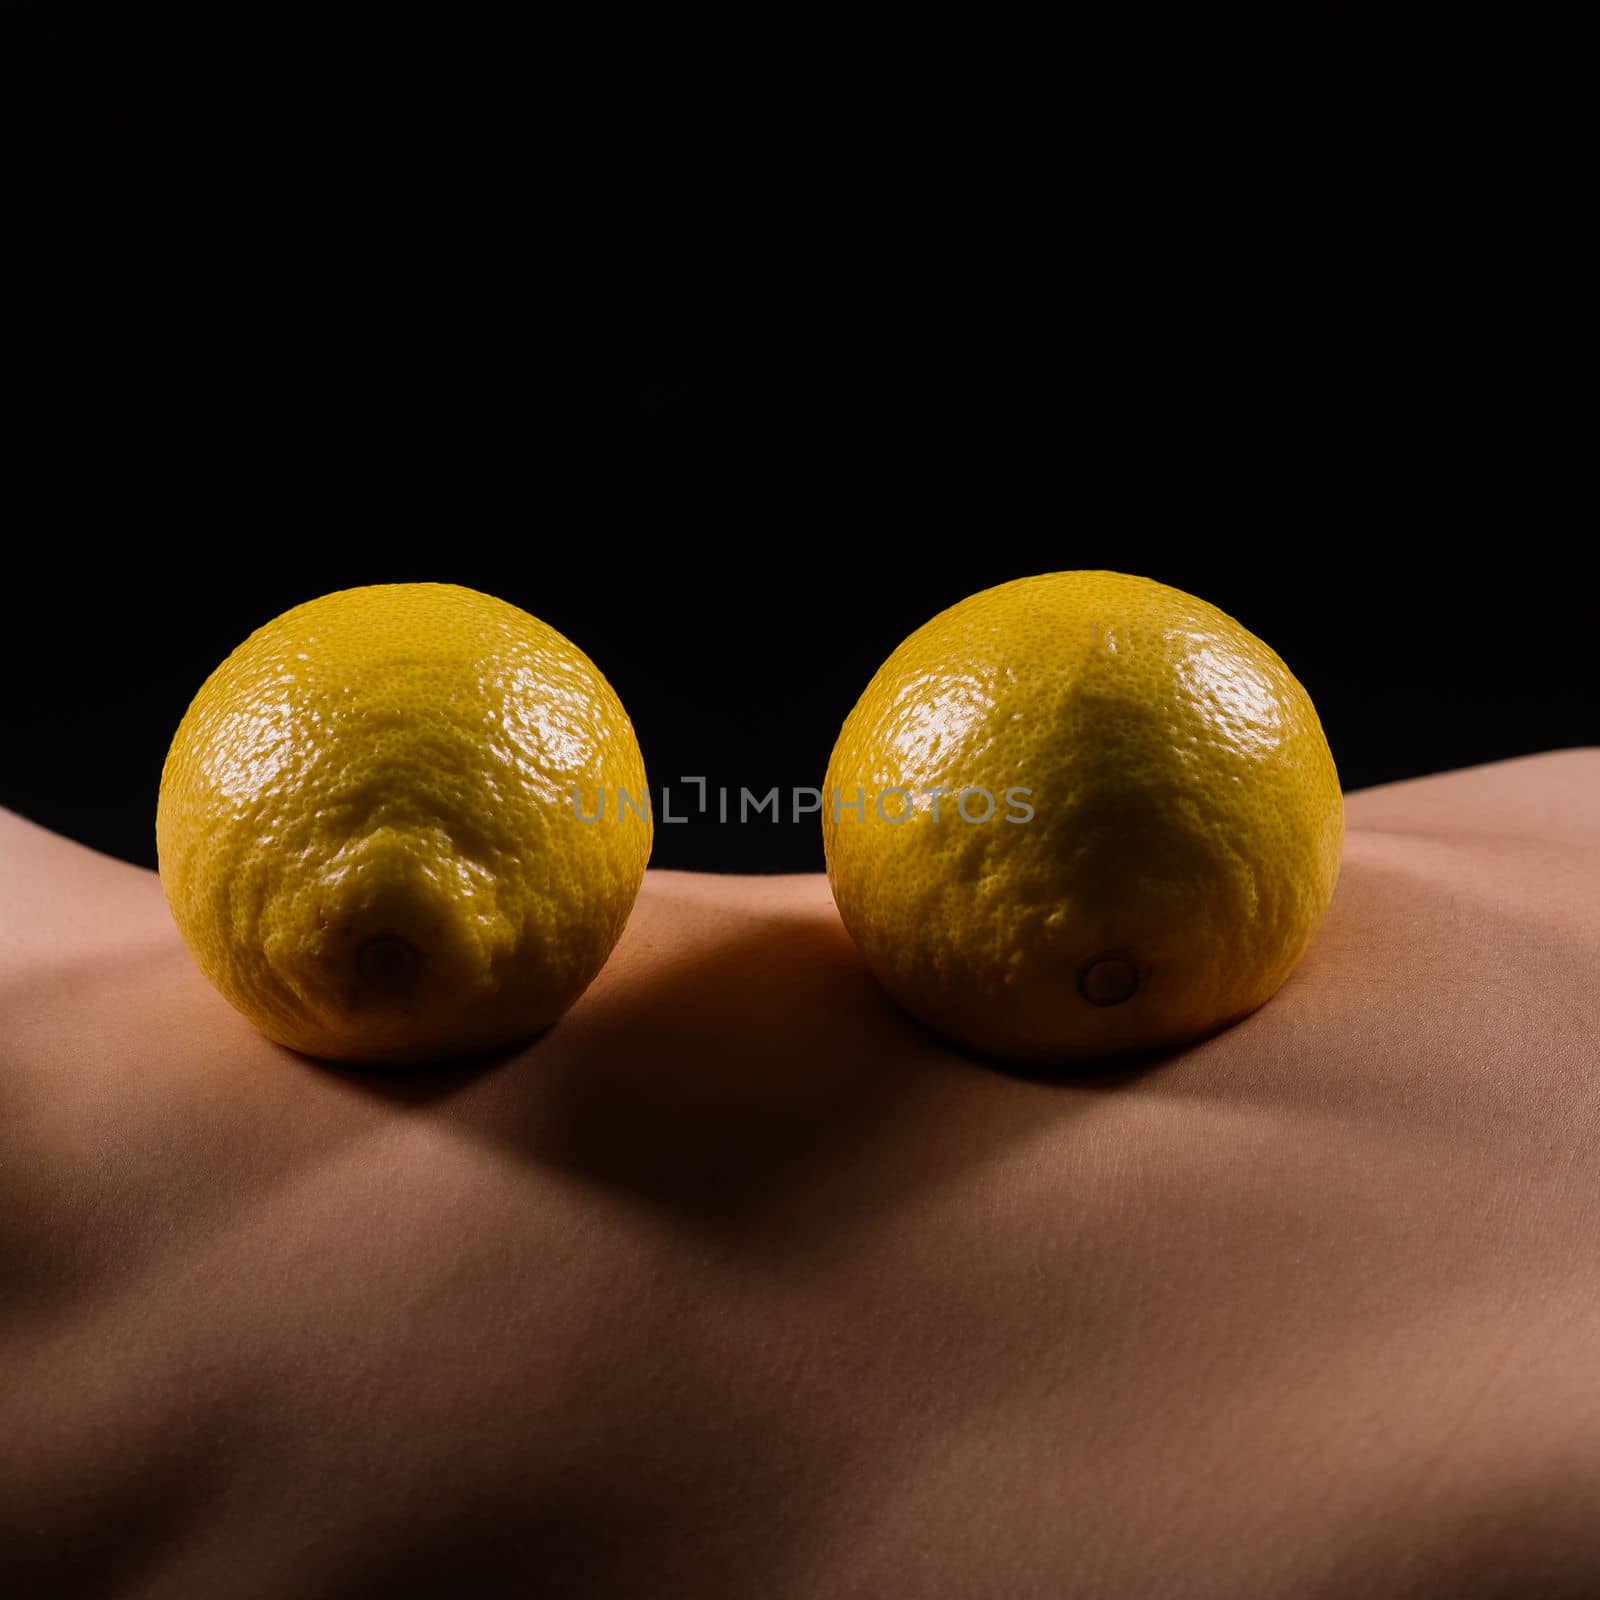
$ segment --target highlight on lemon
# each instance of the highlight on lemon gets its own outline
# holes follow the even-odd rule
[[[1309,695],[1268,646],[1216,607],[1156,581],[1116,573],[1082,571],[1028,577],[967,597],[915,631],[884,662],[845,721],[830,760],[822,818],[830,884],[843,922],[881,984],[908,1011],[948,1039],[995,1060],[1040,1065],[1179,1046],[1245,1017],[1277,992],[1305,951],[1334,894],[1343,840],[1343,803],[1334,761]]]
[[[514,606],[464,587],[426,583],[365,586],[331,594],[294,608],[255,632],[206,680],[180,724],[163,770],[156,823],[160,876],[176,924],[205,976],[266,1036],[325,1059],[400,1063],[447,1059],[523,1040],[555,1021],[596,976],[619,937],[641,884],[653,837],[648,809],[595,828],[578,823],[572,798],[607,790],[647,794],[642,757],[627,713],[597,666],[556,630]]]

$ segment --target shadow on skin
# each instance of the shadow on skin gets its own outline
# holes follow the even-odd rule
[[[356,1089],[376,1100],[389,1102],[399,1109],[421,1111],[460,1097],[536,1049],[544,1033],[524,1044],[433,1065],[402,1065],[372,1066],[307,1056],[286,1046],[276,1047],[299,1066]]]
[[[225,1448],[218,1446],[198,1455],[182,1452],[169,1456],[151,1449],[136,1477],[126,1477],[112,1468],[102,1473],[92,1464],[74,1486],[79,1505],[102,1526],[115,1525],[116,1538],[75,1539],[65,1551],[58,1537],[39,1538],[31,1528],[8,1536],[5,1548],[5,1576],[21,1584],[7,1593],[49,1596],[66,1600],[132,1593],[137,1582],[159,1568],[160,1563],[225,1494]]]
[[[442,1119],[531,1167],[555,1170],[728,1243],[800,1244],[917,1198],[1022,1141],[1047,1136],[1060,1119],[1084,1115],[1167,1057],[1122,1061],[1056,1078],[999,1071],[952,1051],[906,1016],[880,990],[830,912],[770,916],[639,977],[627,972],[585,1000],[538,1040],[518,1050],[446,1068],[394,1072],[321,1068],[405,1110]]]

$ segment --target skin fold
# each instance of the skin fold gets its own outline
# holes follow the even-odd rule
[[[821,875],[763,879],[651,873],[617,953],[569,1016],[529,1047],[452,1071],[335,1071],[267,1043],[206,985],[176,936],[155,877],[0,814],[0,1592],[137,1597],[448,1594],[691,1597],[1228,1597],[1594,1595],[1600,1579],[1600,751],[1566,751],[1351,795],[1343,873],[1327,922],[1280,995],[1248,1020],[1181,1055],[1049,1080],[1004,1073],[939,1045],[881,996],[840,927]]]

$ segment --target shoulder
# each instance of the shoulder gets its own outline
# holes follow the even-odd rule
[[[23,963],[31,965],[119,942],[131,931],[143,935],[159,928],[166,915],[156,874],[102,854],[44,828],[11,811],[0,809],[0,973]]]
[[[1532,756],[1357,792],[1347,797],[1347,835],[1339,892],[1311,958],[1338,956],[1344,968],[1383,988],[1396,981],[1406,985],[1411,1003],[1395,1015],[1421,1018],[1457,996],[1488,1009],[1494,1021],[1517,1017],[1534,1037],[1572,1028],[1600,1025],[1588,1004],[1600,921],[1600,750],[1584,748]]]
[[[1546,842],[1589,841],[1600,835],[1600,747],[1582,747],[1527,756],[1359,791],[1347,796],[1347,816],[1352,827],[1498,834]]]

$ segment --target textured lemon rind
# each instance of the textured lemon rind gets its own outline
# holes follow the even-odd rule
[[[844,723],[829,764],[822,823],[830,880],[843,921],[883,986],[911,1012],[966,1048],[1004,1060],[1045,1063],[1171,1046],[1206,1034],[1257,1009],[1280,987],[1305,950],[1334,893],[1343,838],[1343,806],[1335,764],[1309,696],[1274,652],[1215,606],[1149,580],[1103,572],[1067,572],[1020,580],[969,597],[912,634],[881,667]],[[1126,963],[1137,976],[1131,995],[1113,1005],[1086,996],[1083,976],[1100,962]],[[972,825],[954,807],[963,789],[994,797],[994,816]],[[1025,794],[1026,821],[1008,821],[1007,793]],[[906,791],[880,809],[876,798],[889,789]]]
[[[162,882],[177,925],[207,978],[270,1038],[308,1054],[339,1060],[417,1061],[482,1050],[524,1038],[553,1022],[594,978],[624,927],[650,852],[651,822],[632,813],[586,824],[602,794],[646,795],[643,761],[622,704],[595,665],[557,631],[511,605],[457,586],[411,583],[342,591],[295,608],[251,635],[205,682],[181,723],[163,770],[156,831]]]

